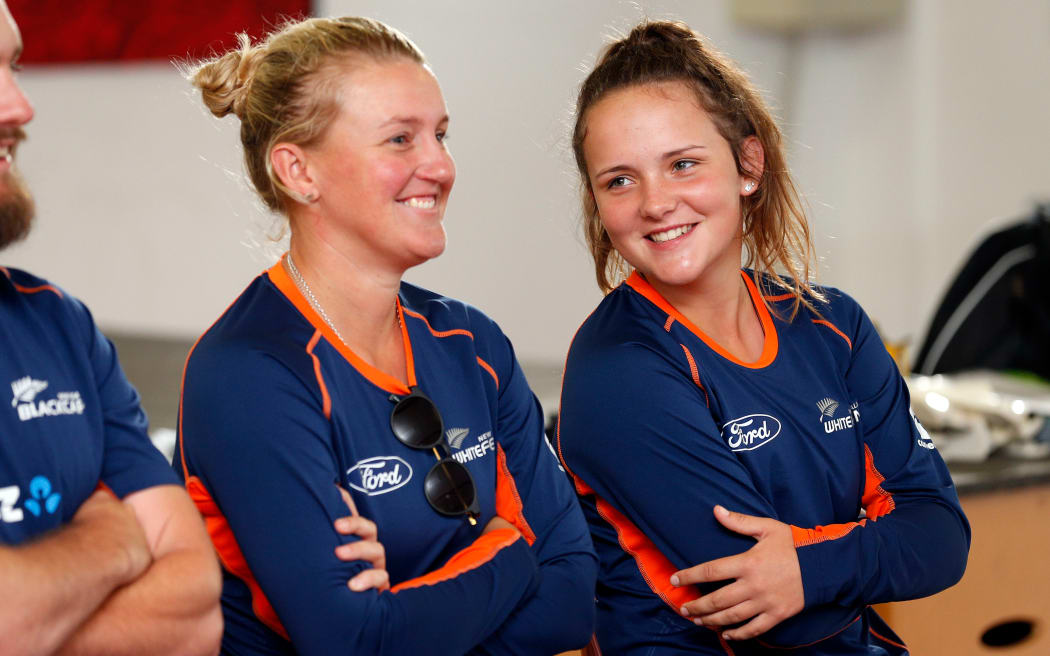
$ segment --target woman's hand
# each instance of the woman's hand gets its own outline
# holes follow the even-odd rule
[[[342,535],[355,535],[362,538],[356,542],[339,545],[334,552],[340,560],[346,561],[363,560],[372,564],[372,568],[363,570],[348,581],[348,586],[351,590],[359,592],[374,588],[378,591],[389,589],[389,575],[385,568],[385,549],[377,538],[377,527],[375,523],[359,515],[352,498],[346,490],[339,486],[343,499],[350,511],[350,516],[337,519],[334,523],[335,530]]]
[[[520,531],[510,522],[500,516],[496,515],[487,523],[483,529],[482,534],[483,535],[491,531],[499,529],[510,529],[516,531],[520,537]]]
[[[804,594],[800,569],[790,526],[771,518],[757,517],[731,512],[720,506],[715,506],[714,513],[717,520],[729,530],[756,538],[756,544],[744,553],[709,561],[678,572],[670,578],[675,586],[736,579],[724,587],[685,604],[681,609],[682,614],[699,625],[716,628],[746,622],[741,626],[726,631],[721,635],[728,640],[745,640],[764,633],[780,622],[800,612],[804,606]]]

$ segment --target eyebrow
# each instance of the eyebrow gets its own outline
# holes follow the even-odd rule
[[[680,148],[666,152],[661,155],[661,159],[669,159],[691,150],[698,149],[707,149],[706,146],[695,144],[691,144]],[[609,173],[623,169],[630,168],[626,165],[622,164],[617,164],[596,173],[593,177],[598,178]]]
[[[415,126],[422,124],[423,120],[417,117],[395,116],[385,121],[379,125],[380,129],[396,124],[407,124]],[[440,124],[449,121],[449,116],[445,115],[437,122]]]

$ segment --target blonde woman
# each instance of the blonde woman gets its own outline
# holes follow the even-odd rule
[[[606,50],[580,90],[573,144],[584,188],[585,230],[605,298],[572,341],[564,380],[559,439],[560,453],[575,479],[600,559],[597,641],[605,652],[619,654],[754,654],[791,646],[810,654],[901,654],[906,648],[867,604],[929,595],[958,581],[965,566],[970,533],[945,466],[922,429],[910,415],[907,389],[861,308],[842,292],[809,284],[809,230],[783,156],[779,130],[744,74],[681,23],[642,23]]]
[[[194,347],[187,364],[182,396],[179,458],[183,477],[207,524],[223,565],[224,654],[551,654],[586,644],[592,632],[595,559],[578,505],[543,436],[542,416],[508,342],[495,324],[476,309],[401,281],[404,271],[442,253],[446,244],[442,218],[456,172],[444,140],[450,119],[437,81],[414,44],[396,30],[372,20],[352,18],[313,19],[287,25],[254,47],[244,38],[241,47],[201,66],[192,78],[213,114],[238,116],[248,172],[263,202],[289,219],[290,252],[250,284]],[[344,521],[347,503],[362,517]]]

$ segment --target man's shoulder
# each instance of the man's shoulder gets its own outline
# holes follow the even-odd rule
[[[21,269],[10,267],[0,266],[0,288],[7,292],[18,294],[27,299],[33,299],[38,298],[50,300],[61,299],[68,299],[69,295],[55,284],[48,280]]]
[[[79,334],[86,326],[93,327],[93,319],[87,307],[79,300],[54,282],[20,269],[0,266],[0,307],[4,307],[9,318],[13,316],[19,318],[26,323],[26,330],[50,332],[56,331]]]

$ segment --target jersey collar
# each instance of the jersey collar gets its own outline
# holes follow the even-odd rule
[[[266,272],[271,281],[278,289],[328,342],[335,349],[363,376],[376,386],[393,394],[406,395],[410,393],[410,387],[417,385],[414,367],[414,358],[400,297],[396,298],[396,308],[399,319],[405,352],[408,386],[395,377],[373,366],[360,357],[344,343],[318,314],[303,295],[282,264],[281,259]]]
[[[744,362],[730,353],[683,315],[672,305],[635,270],[624,283],[641,295],[669,316],[680,323],[722,357],[740,366],[755,369],[764,368],[773,362],[778,352],[778,338],[776,329],[764,300],[747,272],[741,270],[741,274],[761,323],[764,334],[764,344],[762,352],[755,362]]]

